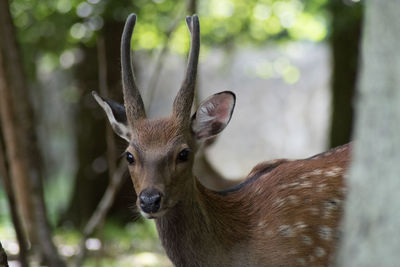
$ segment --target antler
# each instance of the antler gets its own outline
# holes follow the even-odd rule
[[[136,14],[130,14],[125,24],[122,36],[121,43],[121,61],[122,75],[123,87],[124,103],[126,111],[128,121],[131,126],[138,120],[146,117],[144,106],[140,93],[136,85],[131,65],[131,58],[130,53],[131,49],[131,39],[133,31],[135,26],[136,20]]]
[[[181,87],[174,101],[173,108],[173,114],[175,115],[182,125],[189,125],[190,114],[194,96],[194,91],[196,83],[197,69],[199,53],[200,43],[200,32],[199,19],[197,15],[190,16],[186,16],[186,22],[188,27],[191,35],[191,45],[188,63],[185,77]]]

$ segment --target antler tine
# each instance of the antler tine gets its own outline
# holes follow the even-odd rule
[[[189,120],[190,116],[191,108],[193,103],[194,93],[196,82],[198,59],[199,55],[200,43],[200,30],[199,19],[197,15],[190,16],[186,16],[186,22],[191,35],[191,44],[188,62],[186,73],[184,80],[180,89],[174,101],[173,110],[174,114],[180,121],[184,125]]]
[[[130,14],[126,21],[123,32],[121,42],[121,61],[122,75],[123,87],[124,103],[126,111],[129,124],[132,125],[138,120],[146,117],[143,101],[141,97],[140,93],[136,85],[134,76],[131,65],[131,58],[130,54],[131,50],[131,39],[132,35],[136,22],[136,14]]]

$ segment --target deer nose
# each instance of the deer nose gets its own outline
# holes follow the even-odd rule
[[[140,200],[140,207],[144,213],[153,213],[157,212],[160,208],[162,196],[161,192],[155,189],[146,189],[141,192],[139,196]]]

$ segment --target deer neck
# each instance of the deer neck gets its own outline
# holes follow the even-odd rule
[[[209,260],[213,258],[213,264],[227,262],[221,255],[227,255],[227,248],[233,252],[233,247],[244,242],[246,234],[242,227],[238,227],[242,231],[235,231],[232,227],[232,220],[235,220],[237,224],[241,217],[235,216],[240,208],[240,203],[233,204],[228,213],[225,204],[230,200],[227,196],[223,196],[208,189],[201,185],[196,178],[193,178],[193,182],[186,194],[186,198],[173,207],[162,218],[156,219],[156,224],[162,244],[168,255],[174,262],[175,266],[206,266],[211,262],[202,262],[206,259]],[[243,225],[249,222],[242,221]]]

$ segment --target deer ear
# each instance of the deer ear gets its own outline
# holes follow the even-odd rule
[[[128,126],[126,114],[124,106],[116,102],[109,99],[105,99],[100,96],[94,91],[91,92],[93,96],[97,102],[104,110],[107,116],[112,128],[117,135],[129,142],[131,134]]]
[[[195,114],[193,115],[191,125],[192,130],[195,136],[199,140],[205,140],[214,136],[221,132],[228,124],[231,118],[234,109],[236,98],[234,93],[229,91],[225,91],[214,95],[210,97],[200,104]]]

